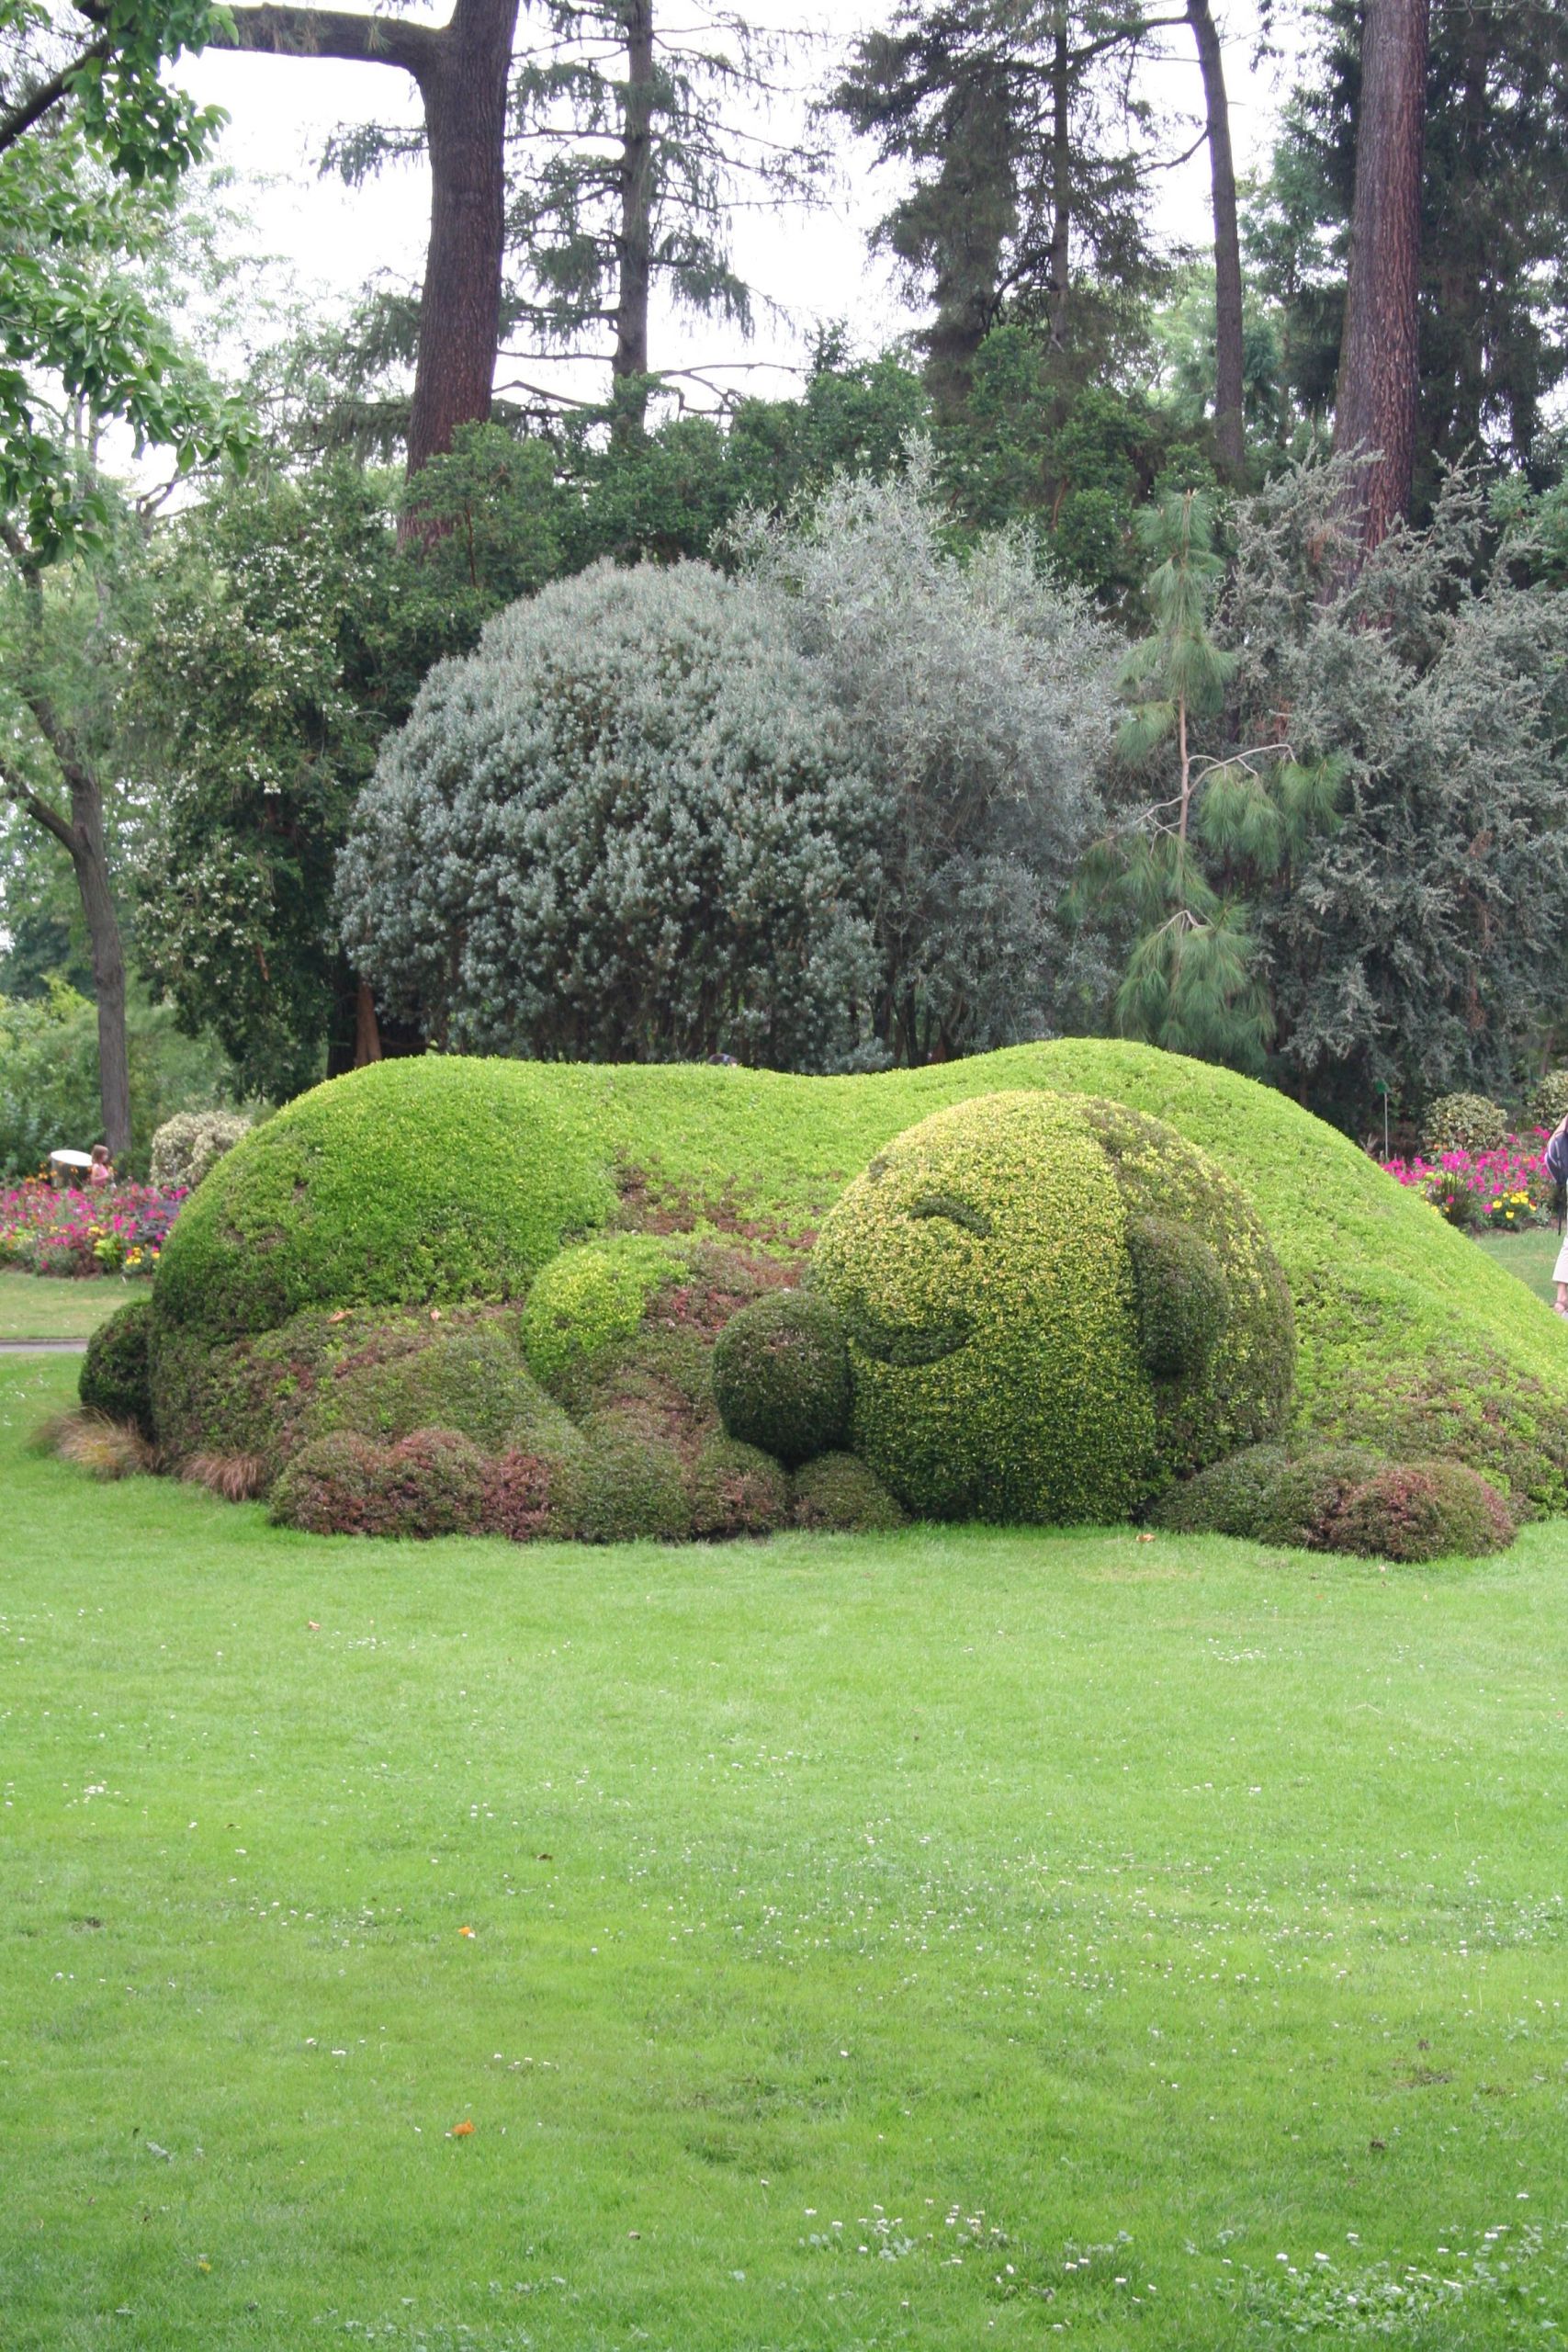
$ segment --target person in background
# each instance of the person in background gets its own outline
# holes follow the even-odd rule
[[[93,1148],[88,1173],[88,1183],[95,1193],[112,1185],[115,1181],[115,1173],[107,1145],[99,1143]],[[1568,1283],[1560,1295],[1568,1295]],[[1562,1311],[1568,1312],[1567,1306]]]
[[[1544,1151],[1545,1169],[1553,1187],[1550,1208],[1561,1235],[1564,1236],[1554,1267],[1553,1280],[1556,1285],[1555,1312],[1568,1317],[1568,1234],[1563,1234],[1568,1214],[1568,1116],[1564,1117],[1549,1136]]]

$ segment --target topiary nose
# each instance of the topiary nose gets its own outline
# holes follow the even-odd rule
[[[1148,1372],[1158,1380],[1201,1376],[1209,1368],[1230,1317],[1224,1274],[1213,1250],[1188,1226],[1153,1216],[1133,1216],[1128,1221],[1127,1240],[1133,1264],[1143,1360]]]

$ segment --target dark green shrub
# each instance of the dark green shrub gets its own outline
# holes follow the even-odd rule
[[[906,1514],[895,1498],[863,1461],[853,1454],[837,1452],[822,1454],[805,1465],[795,1477],[792,1510],[794,1524],[805,1530],[827,1532],[876,1532],[906,1524]]]
[[[152,1312],[151,1300],[136,1300],[117,1309],[90,1337],[79,1373],[78,1394],[84,1409],[115,1422],[132,1424],[145,1439],[152,1437],[154,1428],[149,1371],[149,1346]]]
[[[1150,1515],[1155,1524],[1174,1532],[1216,1533],[1301,1548],[1322,1548],[1327,1544],[1327,1528],[1345,1495],[1382,1468],[1382,1457],[1371,1450],[1351,1445],[1309,1448],[1294,1453],[1280,1444],[1251,1447],[1208,1466],[1162,1497]]]
[[[315,1440],[300,1451],[275,1482],[269,1513],[276,1522],[317,1533],[349,1533],[388,1537],[425,1538],[479,1532],[484,1521],[487,1464],[476,1447],[456,1432],[427,1429],[382,1447],[353,1432],[339,1431]]]
[[[700,1537],[718,1539],[767,1533],[787,1523],[790,1503],[790,1481],[778,1462],[758,1448],[725,1436],[710,1441],[699,1451],[689,1479],[693,1532]]]
[[[1446,1152],[1462,1150],[1473,1153],[1493,1150],[1506,1142],[1510,1128],[1507,1114],[1501,1105],[1478,1094],[1457,1092],[1437,1098],[1428,1108],[1421,1129],[1422,1148],[1428,1158],[1437,1159]]]
[[[1474,1470],[1454,1462],[1430,1461],[1389,1464],[1345,1496],[1328,1524],[1327,1536],[1331,1549],[1415,1564],[1447,1556],[1481,1556],[1506,1549],[1513,1543],[1516,1526],[1505,1502],[1493,1487]]]
[[[793,1465],[842,1444],[848,1430],[851,1398],[849,1353],[840,1317],[828,1299],[811,1292],[782,1292],[744,1306],[720,1333],[714,1351],[712,1373],[714,1396],[728,1436]]]
[[[1196,1231],[1166,1218],[1137,1215],[1128,1219],[1127,1240],[1132,1261],[1145,1366],[1157,1379],[1202,1376],[1213,1361],[1228,1321],[1229,1310],[1224,1276],[1214,1252]]]
[[[482,1309],[380,1316],[357,1311],[312,1309],[273,1331],[215,1344],[205,1332],[155,1319],[149,1351],[153,1426],[164,1449],[177,1462],[199,1453],[254,1455],[267,1463],[269,1478],[307,1442],[344,1428],[369,1438],[397,1440],[422,1427],[455,1428],[489,1451],[517,1443],[546,1452],[570,1435],[570,1425],[528,1374],[519,1352],[514,1317]]]
[[[692,1534],[693,1517],[681,1459],[673,1445],[615,1419],[593,1423],[584,1433],[581,1446],[562,1464],[560,1504],[564,1521],[578,1539],[593,1543],[618,1543],[648,1538],[679,1542]]]
[[[487,1453],[520,1446],[537,1452],[570,1442],[570,1424],[525,1367],[520,1355],[515,1327],[510,1317],[462,1328],[414,1326],[408,1337],[418,1343],[390,1357],[378,1355],[374,1346],[348,1350],[320,1381],[303,1420],[310,1435],[342,1427],[384,1440],[398,1440],[420,1428],[456,1430]]]

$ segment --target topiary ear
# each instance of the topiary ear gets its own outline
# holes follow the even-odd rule
[[[1126,1237],[1133,1265],[1144,1363],[1156,1378],[1192,1377],[1206,1372],[1229,1318],[1224,1278],[1214,1252],[1189,1226],[1156,1217],[1135,1216],[1129,1219]]]

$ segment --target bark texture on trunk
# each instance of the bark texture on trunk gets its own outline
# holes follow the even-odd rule
[[[431,233],[421,304],[418,352],[406,462],[411,477],[432,457],[447,451],[460,424],[488,420],[499,334],[505,215],[504,141],[510,63],[519,0],[458,0],[440,38],[434,67],[419,78],[425,108],[432,175]]]
[[[104,1140],[117,1163],[129,1151],[131,1139],[125,957],[108,869],[101,790],[96,775],[79,755],[70,732],[63,727],[47,698],[24,689],[24,696],[58,763],[70,794],[70,817],[13,776],[0,773],[0,787],[31,820],[58,841],[71,859],[88,935],[95,985],[100,1067],[100,1109]]]
[[[323,57],[389,65],[410,74],[422,92],[432,174],[431,230],[422,296],[418,353],[408,441],[408,472],[448,448],[459,425],[489,418],[499,329],[505,212],[504,137],[510,64],[520,0],[457,0],[450,19],[442,28],[330,8],[268,5],[232,8],[234,43],[242,49],[282,56]]]
[[[1049,335],[1053,348],[1065,348],[1071,262],[1073,164],[1070,104],[1071,96],[1071,63],[1066,5],[1058,7],[1052,63],[1052,195],[1053,213],[1050,254]]]
[[[1211,166],[1216,298],[1216,367],[1215,439],[1222,464],[1233,481],[1240,479],[1246,457],[1244,406],[1245,390],[1243,285],[1235,177],[1222,46],[1209,0],[1188,0],[1187,17],[1195,37],[1204,92],[1207,138]]]
[[[646,415],[646,392],[637,387],[649,371],[649,318],[652,269],[652,223],[654,77],[654,0],[624,0],[627,71],[620,171],[621,216],[618,237],[619,279],[613,376],[615,397],[615,434],[621,440],[640,437]]]
[[[1371,458],[1359,475],[1355,502],[1362,551],[1371,552],[1408,508],[1413,475],[1419,383],[1418,316],[1420,218],[1430,0],[1365,0],[1361,88],[1345,319],[1336,415],[1335,447]]]

